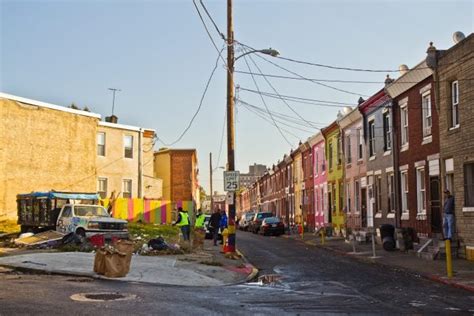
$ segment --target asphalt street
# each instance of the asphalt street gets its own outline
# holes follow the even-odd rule
[[[369,314],[470,313],[474,313],[474,293],[431,282],[404,271],[383,268],[376,264],[367,264],[289,239],[258,236],[248,233],[238,232],[238,247],[254,265],[261,269],[261,274],[278,274],[282,279],[274,284],[264,285],[253,283],[220,287],[189,287],[150,285],[59,276],[20,274],[13,272],[0,273],[0,315],[36,314],[61,315],[67,314],[74,315],[88,314],[115,315],[133,314],[137,315],[164,314],[168,315],[259,314],[331,314],[336,313]],[[95,302],[73,301],[70,296],[82,293],[104,293],[131,294],[131,300]]]

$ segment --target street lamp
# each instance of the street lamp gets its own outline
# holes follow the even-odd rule
[[[279,51],[269,48],[270,49],[253,50],[246,52],[235,59],[234,52],[234,33],[233,29],[232,0],[227,0],[227,63],[228,67],[227,76],[227,154],[228,160],[227,167],[227,171],[235,171],[235,148],[234,111],[234,82],[233,78],[234,72],[234,64],[236,60],[251,53],[260,53],[272,56],[274,57],[279,55]],[[236,240],[235,236],[236,228],[235,222],[236,212],[236,203],[235,192],[233,192],[232,201],[228,206],[229,211],[228,222],[228,243],[224,248],[224,252],[233,255],[236,251]]]

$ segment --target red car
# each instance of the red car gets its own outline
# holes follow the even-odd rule
[[[277,217],[269,217],[264,219],[263,220],[261,226],[259,230],[259,233],[265,236],[266,235],[273,235],[278,236],[284,234],[285,228],[284,223]]]

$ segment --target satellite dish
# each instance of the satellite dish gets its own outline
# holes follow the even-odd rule
[[[463,40],[464,38],[465,40],[465,36],[463,32],[458,31],[453,34],[453,40],[455,44],[456,44]]]
[[[404,73],[408,72],[409,69],[407,65],[405,64],[401,64],[399,67],[399,71],[401,75],[406,74]]]

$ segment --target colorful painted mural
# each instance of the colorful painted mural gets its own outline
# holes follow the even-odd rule
[[[194,205],[193,201],[178,201],[176,202],[172,201],[148,199],[128,198],[117,198],[114,206],[112,209],[112,217],[127,220],[130,222],[136,222],[140,221],[144,223],[163,224],[171,224],[173,220],[177,220],[173,214],[175,209],[181,207],[185,210],[190,212],[194,210]],[[109,199],[103,199],[99,202],[107,208],[110,202]]]

